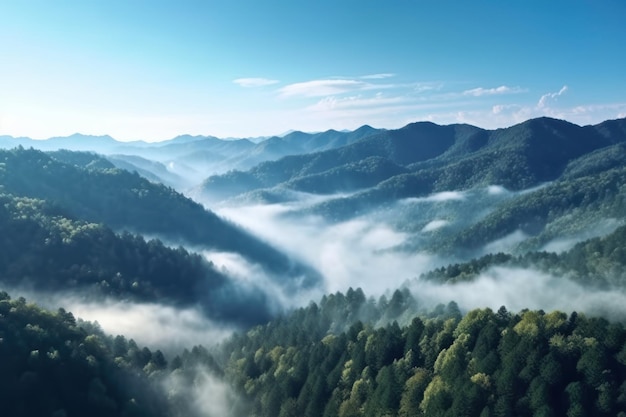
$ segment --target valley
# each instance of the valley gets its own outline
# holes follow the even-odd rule
[[[109,137],[74,136],[43,141],[3,137],[0,153],[0,289],[0,354],[16,360],[5,366],[1,384],[12,397],[12,413],[79,413],[96,411],[102,415],[340,416],[479,415],[577,415],[619,415],[626,412],[624,397],[626,321],[626,118],[584,127],[545,116],[503,129],[487,130],[472,126],[413,123],[396,130],[362,129],[311,134],[299,132],[260,140],[180,137],[161,143],[120,143]],[[11,386],[40,397],[30,406]],[[118,382],[132,380],[137,392],[119,391]],[[67,385],[62,373],[78,373],[72,380],[85,387]],[[166,393],[157,409],[146,397]]]

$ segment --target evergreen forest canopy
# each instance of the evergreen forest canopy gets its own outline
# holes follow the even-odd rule
[[[540,118],[494,132],[467,125],[411,124],[399,130],[379,130],[366,126],[353,132],[294,133],[257,142],[183,136],[161,144],[121,144],[108,137],[91,138],[78,135],[36,143],[24,138],[0,138],[0,198],[0,392],[9,416],[204,416],[626,416],[626,131],[626,118],[582,127],[560,120]],[[68,306],[127,306],[116,317],[119,322],[135,306],[147,305],[178,316],[197,334],[226,329],[227,338],[192,340],[185,348],[173,343],[175,330],[163,331],[163,315],[155,315],[147,328],[161,337],[155,346],[108,327],[74,317]]]

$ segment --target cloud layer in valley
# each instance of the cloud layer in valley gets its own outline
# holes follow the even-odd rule
[[[218,213],[242,225],[291,255],[300,258],[314,266],[325,277],[324,287],[319,289],[318,297],[325,292],[344,291],[351,287],[361,287],[371,294],[382,294],[385,290],[398,287],[406,280],[433,267],[436,263],[433,256],[420,253],[405,254],[392,250],[404,242],[407,236],[382,223],[374,223],[370,220],[361,218],[333,225],[327,223],[319,217],[311,216],[295,219],[286,219],[280,215],[298,207],[300,203],[289,205],[274,205],[239,207],[222,207]]]
[[[570,313],[575,311],[622,320],[626,317],[626,292],[612,288],[611,289],[587,288],[564,277],[557,277],[532,269],[510,268],[495,267],[482,274],[473,281],[453,284],[438,284],[422,280],[415,280],[408,286],[416,298],[424,305],[434,306],[438,303],[456,302],[463,311],[488,307],[495,310],[504,305],[508,310],[516,312],[526,309],[547,311],[558,310]]]

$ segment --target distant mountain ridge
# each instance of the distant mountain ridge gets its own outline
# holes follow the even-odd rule
[[[531,120],[505,129],[487,130],[468,125],[453,125],[441,126],[427,122],[412,123],[400,129],[374,133],[343,147],[302,155],[285,157],[275,162],[265,162],[247,171],[236,171],[207,178],[199,191],[208,198],[226,199],[245,192],[278,186],[298,189],[299,184],[312,182],[307,177],[325,178],[324,173],[340,169],[349,172],[348,166],[371,157],[383,158],[396,165],[404,168],[404,172],[389,171],[388,176],[374,176],[369,183],[358,182],[350,191],[340,186],[333,190],[325,186],[325,193],[352,191],[374,187],[383,190],[393,188],[394,198],[424,195],[430,192],[467,188],[478,185],[499,184],[514,190],[526,188],[558,178],[570,161],[593,151],[626,141],[626,119],[607,121],[595,126],[580,126],[564,121],[545,117]]]
[[[212,136],[203,136],[181,135],[169,140],[151,143],[142,141],[120,142],[109,136],[95,136],[76,134],[65,137],[56,137],[45,140],[36,140],[25,137],[0,136],[0,148],[10,149],[19,146],[47,151],[51,151],[63,149],[77,151],[93,151],[104,155],[137,156],[167,165],[189,167],[182,170],[171,168],[170,173],[183,177],[183,180],[171,182],[171,178],[162,178],[158,171],[139,171],[142,175],[147,174],[147,178],[163,179],[178,188],[185,188],[191,185],[195,179],[199,180],[213,173],[222,173],[232,169],[248,169],[264,161],[275,160],[288,155],[300,154],[335,148],[351,143],[373,133],[380,131],[369,126],[364,126],[354,131],[341,132],[333,130],[316,133],[309,133],[294,131],[282,136],[275,136],[264,138],[236,138],[222,139]],[[132,169],[132,164],[123,168]]]

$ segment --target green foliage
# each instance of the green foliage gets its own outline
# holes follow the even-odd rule
[[[158,386],[153,386],[142,371],[131,366],[133,349],[125,347],[135,343],[116,340],[118,351],[112,350],[113,340],[88,323],[77,322],[71,314],[62,309],[54,313],[26,302],[23,298],[12,301],[5,292],[0,297],[0,396],[5,416],[41,416],[45,415],[64,416],[170,416],[170,408]],[[160,370],[166,365],[160,352],[151,353],[147,348],[144,363]]]
[[[74,292],[100,299],[108,298],[166,303],[179,306],[200,304],[208,315],[236,323],[256,324],[269,318],[270,314],[263,303],[256,302],[254,294],[246,294],[238,291],[239,296],[226,299],[219,294],[237,292],[232,290],[234,283],[219,272],[202,256],[190,253],[181,247],[176,249],[167,247],[157,240],[146,241],[141,237],[127,233],[118,235],[105,226],[71,219],[65,216],[59,208],[43,201],[0,194],[0,282],[11,287],[28,286],[40,291],[67,293]]]
[[[620,387],[626,374],[622,351],[626,336],[623,326],[578,314],[568,317],[561,312],[524,311],[518,314],[511,314],[502,309],[496,313],[488,309],[470,311],[464,316],[455,315],[453,305],[442,311],[444,315],[431,317],[423,313],[401,327],[395,322],[374,327],[359,321],[353,324],[333,325],[330,320],[320,321],[320,317],[344,317],[350,303],[347,297],[337,293],[325,299],[323,305],[312,304],[277,322],[256,328],[225,343],[222,347],[219,361],[225,364],[225,376],[251,404],[252,416],[268,416],[273,414],[319,416],[447,416],[616,415],[626,411],[626,403],[620,398]],[[383,298],[371,307],[379,318],[388,314],[389,303]],[[305,323],[319,323],[309,332],[301,334]],[[249,361],[256,363],[254,372],[246,371]]]
[[[159,184],[152,183],[135,173],[112,168],[100,169],[104,163],[97,157],[90,154],[61,151],[53,157],[38,150],[18,148],[13,150],[0,150],[0,183],[3,192],[16,196],[40,199],[61,208],[66,215],[92,223],[105,224],[114,230],[127,230],[164,239],[171,243],[192,245],[200,248],[238,253],[266,268],[274,274],[280,274],[288,282],[291,276],[305,277],[304,283],[311,285],[318,281],[319,275],[307,266],[294,262],[285,255],[231,223],[225,221],[195,202],[172,189]]]
[[[382,132],[362,139],[346,147],[305,155],[289,156],[276,161],[263,163],[246,172],[236,172],[209,178],[204,187],[205,191],[226,198],[245,192],[278,186],[317,193],[330,193],[362,189],[362,191],[346,198],[321,203],[311,211],[335,221],[348,219],[404,198],[424,196],[435,191],[464,190],[496,184],[511,190],[521,190],[559,179],[566,181],[601,173],[623,166],[623,144],[626,140],[626,134],[620,126],[609,123],[593,126],[580,127],[561,120],[546,118],[537,118],[503,130],[488,131],[465,125],[438,126],[430,123],[416,123],[397,130]],[[535,221],[531,218],[523,221]]]
[[[452,283],[472,280],[491,268],[495,267],[528,268],[569,279],[581,284],[604,288],[615,286],[622,288],[626,285],[624,278],[626,274],[626,251],[623,246],[626,239],[626,226],[622,226],[606,236],[594,238],[578,243],[571,250],[558,254],[546,252],[529,252],[523,255],[516,256],[502,253],[489,254],[462,264],[452,264],[445,267],[441,267],[421,275],[421,279]]]

